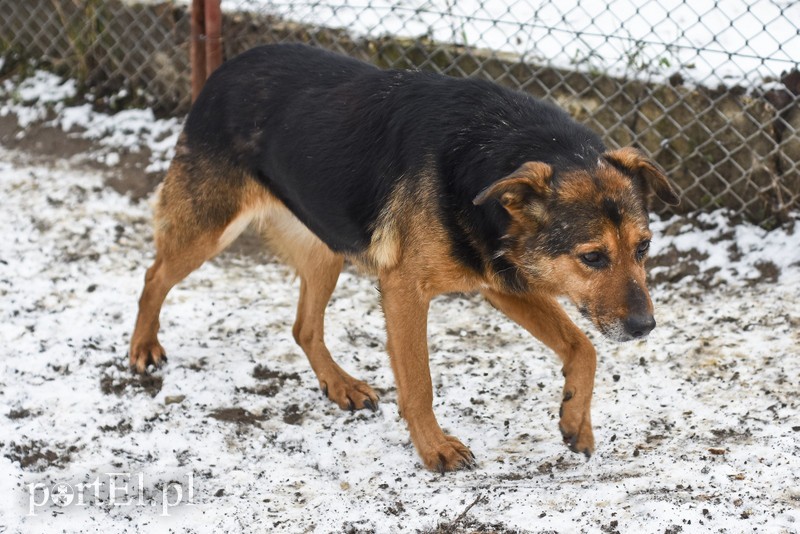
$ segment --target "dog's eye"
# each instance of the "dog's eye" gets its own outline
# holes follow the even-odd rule
[[[598,251],[594,251],[587,253],[580,256],[581,261],[586,265],[593,268],[597,269],[601,269],[607,266],[609,263],[608,257],[602,252]]]
[[[650,243],[649,239],[641,242],[638,246],[636,250],[636,257],[640,260],[644,258],[647,253],[649,249]]]

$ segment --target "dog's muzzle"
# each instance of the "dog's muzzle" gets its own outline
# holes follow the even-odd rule
[[[646,336],[655,328],[656,324],[654,317],[650,314],[631,314],[623,322],[624,331],[632,339],[638,339]]]

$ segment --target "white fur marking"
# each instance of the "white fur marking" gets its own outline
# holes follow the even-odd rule
[[[247,228],[254,216],[253,211],[247,211],[242,213],[232,221],[227,226],[219,238],[217,250],[221,251],[227,247]]]

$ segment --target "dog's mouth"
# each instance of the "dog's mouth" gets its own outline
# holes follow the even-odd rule
[[[581,315],[590,321],[600,332],[605,337],[616,342],[626,342],[641,338],[636,338],[626,331],[621,320],[615,319],[609,322],[604,322],[592,315],[587,306],[579,306],[579,311]]]
[[[631,341],[637,339],[626,331],[621,320],[618,320],[611,323],[597,323],[598,328],[603,335],[607,338],[620,343]]]

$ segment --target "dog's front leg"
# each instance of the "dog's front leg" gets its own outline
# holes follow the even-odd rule
[[[490,303],[528,331],[557,353],[563,362],[562,370],[565,380],[560,415],[559,427],[565,442],[573,452],[580,452],[589,457],[594,451],[595,446],[591,423],[590,408],[596,368],[596,351],[586,336],[572,321],[553,297],[532,294],[517,296],[488,290],[483,292]]]
[[[381,295],[387,330],[387,349],[389,353],[398,391],[398,402],[401,415],[407,422],[412,440],[426,467],[441,472],[474,467],[474,456],[469,449],[454,437],[446,435],[439,426],[433,411],[433,393],[430,373],[427,340],[427,316],[430,299],[419,291],[416,284],[395,272],[381,277]]]

